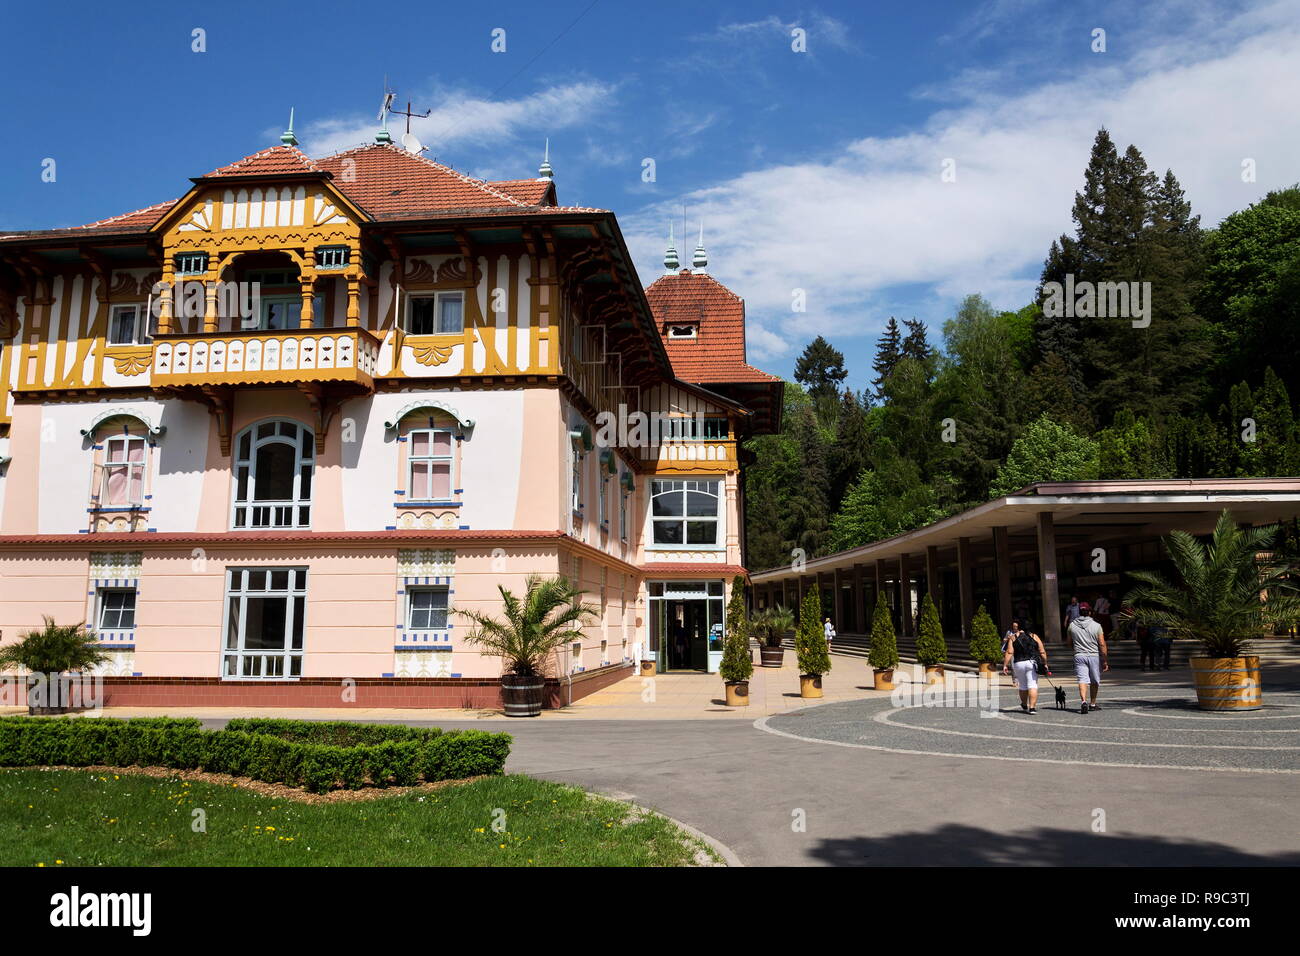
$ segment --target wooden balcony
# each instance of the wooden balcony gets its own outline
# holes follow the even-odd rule
[[[315,383],[339,383],[358,387],[362,391],[373,391],[380,340],[364,328],[344,328],[184,334],[180,333],[158,334],[154,340],[151,385],[161,388],[181,388],[192,386],[264,385],[299,385]]]

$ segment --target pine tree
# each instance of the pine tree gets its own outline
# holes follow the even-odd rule
[[[790,487],[788,549],[800,548],[811,558],[823,553],[829,520],[829,478],[826,443],[815,415],[810,406],[803,406],[793,423],[792,434],[799,457],[797,483]]]
[[[873,611],[868,662],[876,670],[891,670],[897,667],[899,660],[896,631],[893,623],[891,611],[885,594],[882,589],[878,594],[876,605]]]
[[[1295,420],[1288,391],[1280,378],[1269,365],[1265,371],[1263,384],[1255,395],[1255,410],[1259,467],[1263,475],[1280,477],[1300,475],[1300,463]]]
[[[914,318],[903,321],[907,331],[899,352],[900,357],[905,357],[913,359],[932,369],[936,354],[928,339],[927,329],[924,322]]]
[[[836,417],[836,435],[828,454],[829,483],[828,506],[832,512],[838,511],[848,487],[868,464],[870,440],[865,411],[851,390],[846,389],[842,394],[839,411]]]
[[[928,592],[922,596],[916,646],[916,655],[919,663],[929,666],[939,665],[947,661],[947,646],[942,630],[941,622],[934,604]]]
[[[888,380],[892,374],[901,356],[901,335],[896,319],[891,316],[882,335],[878,341],[873,369],[876,373],[876,378],[871,381],[876,390],[877,400],[884,398]]]
[[[725,682],[737,682],[750,680],[753,670],[752,653],[749,646],[749,624],[745,603],[745,582],[742,576],[737,575],[733,580],[732,591],[726,614],[727,628],[723,646],[723,656],[719,666],[719,672]]]
[[[831,425],[841,384],[847,376],[843,354],[833,347],[824,337],[819,334],[805,349],[796,362],[794,374],[795,380],[805,386],[823,424]]]
[[[1002,659],[1003,655],[997,627],[982,603],[970,621],[970,633],[969,648],[971,655],[978,663],[994,663]]]
[[[822,618],[822,609],[819,588],[813,587],[805,595],[800,608],[800,616],[796,633],[795,648],[798,665],[801,676],[820,676],[830,672],[831,665]]]

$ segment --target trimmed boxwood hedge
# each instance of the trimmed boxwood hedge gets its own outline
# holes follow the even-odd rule
[[[317,793],[337,788],[408,786],[422,782],[502,773],[512,740],[511,735],[473,730],[446,732],[433,728],[280,720],[234,720],[223,730],[204,730],[197,719],[146,718],[142,719],[0,717],[0,766],[68,765],[153,766],[175,769],[196,769],[301,787]]]

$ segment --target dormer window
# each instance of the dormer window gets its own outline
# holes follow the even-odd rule
[[[688,339],[693,339],[697,338],[698,326],[694,324],[676,324],[668,326],[668,337],[675,340]]]

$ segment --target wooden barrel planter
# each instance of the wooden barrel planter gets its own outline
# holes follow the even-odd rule
[[[942,684],[945,682],[944,673],[944,669],[942,665],[925,665],[924,669],[925,677],[925,681],[927,685],[934,684]]]
[[[981,661],[978,666],[978,672],[981,677],[991,677],[995,676],[996,672],[995,664],[991,662]]]
[[[823,696],[821,675],[800,675],[800,696],[803,698],[822,698]]]
[[[501,679],[504,710],[506,716],[515,717],[535,717],[540,715],[544,696],[545,678],[537,676],[503,675]]]
[[[1256,655],[1234,658],[1192,657],[1190,661],[1199,707],[1205,710],[1230,712],[1259,710],[1262,705],[1259,659]]]
[[[894,673],[893,667],[888,669],[875,669],[873,675],[873,689],[881,691],[890,691],[894,690],[894,685],[893,681]]]
[[[656,661],[651,659],[641,661],[641,676],[654,676],[656,673]]]
[[[760,658],[761,666],[768,667],[781,667],[783,662],[784,648],[780,646],[774,647],[764,645],[760,647]]]

